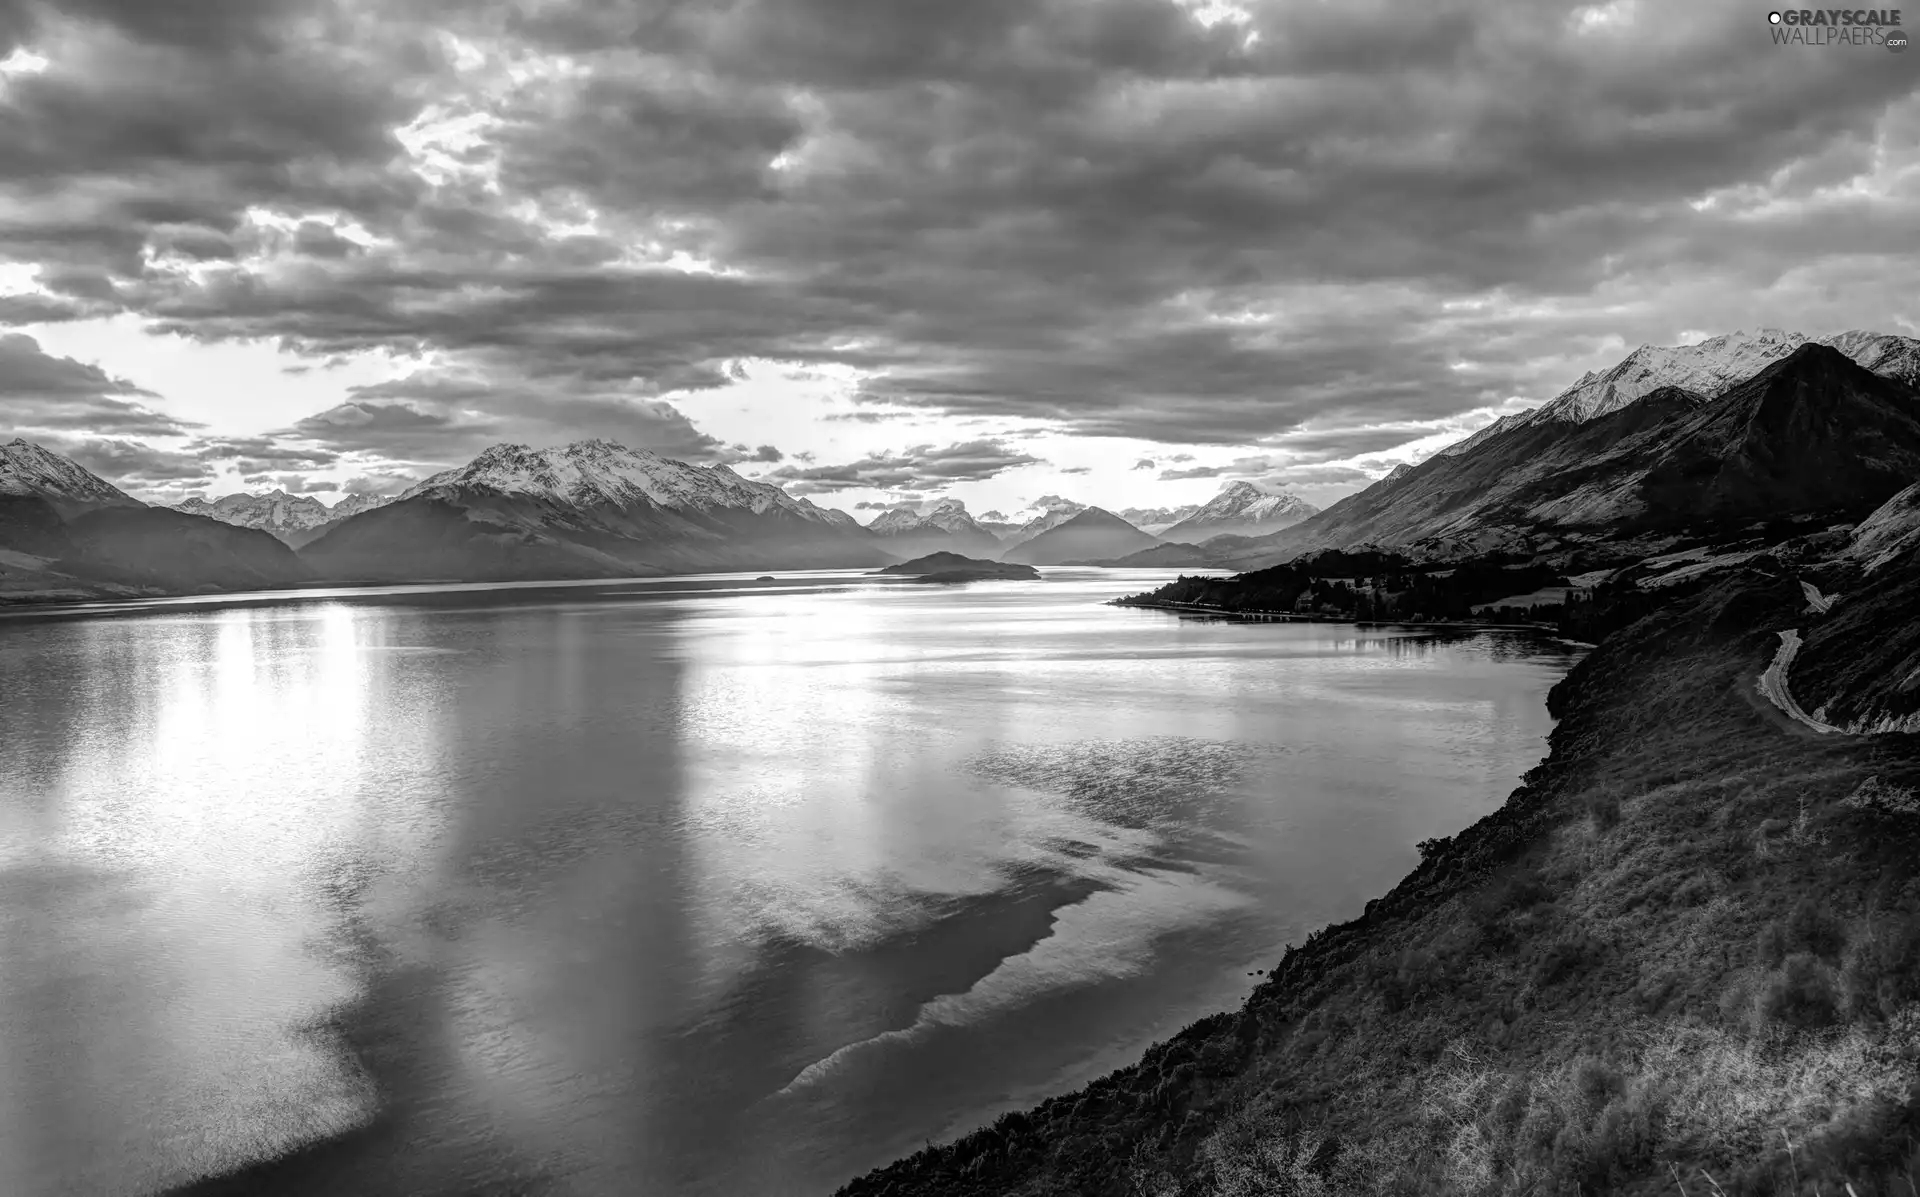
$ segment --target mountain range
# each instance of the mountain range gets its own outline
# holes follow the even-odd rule
[[[870,567],[940,551],[1033,566],[1118,561],[1129,565],[1263,567],[1323,548],[1389,547],[1426,560],[1492,552],[1571,554],[1593,545],[1723,532],[1785,519],[1855,522],[1920,478],[1920,340],[1861,331],[1820,338],[1766,329],[1675,347],[1642,347],[1609,370],[1587,374],[1546,404],[1499,422],[1320,511],[1293,496],[1234,481],[1206,504],[1115,513],[1048,494],[1026,522],[976,520],[957,498],[893,509],[866,525],[720,466],[696,466],[598,439],[547,449],[501,444],[388,500],[357,495],[332,506],[280,491],[151,508],[61,455],[19,439],[0,446],[0,595],[47,598],[344,582],[576,578],[795,567]],[[1870,556],[1902,551],[1912,530],[1890,513],[1863,543]]]
[[[523,445],[495,445],[465,466],[431,476],[388,503],[345,520],[305,547],[302,557],[329,578],[361,581],[480,580],[641,576],[674,573],[775,568],[876,566],[895,560],[872,533],[847,516],[790,496],[778,486],[747,480],[726,466],[694,466],[604,440],[590,440],[539,451]]]
[[[996,556],[1001,546],[1001,538],[974,520],[962,500],[947,498],[928,505],[925,510],[905,505],[884,512],[867,526],[867,530],[878,538],[889,552],[905,558],[914,558],[938,552],[949,552],[971,558]]]
[[[361,494],[348,495],[331,507],[309,495],[290,495],[282,489],[259,495],[235,493],[211,501],[197,496],[172,506],[173,510],[206,517],[235,526],[252,528],[267,532],[291,547],[298,548],[322,535],[339,521],[390,502],[392,497]]]
[[[1161,535],[1168,540],[1198,543],[1215,535],[1230,534],[1257,536],[1279,531],[1300,523],[1320,510],[1287,492],[1269,493],[1246,481],[1235,481],[1226,485],[1218,495],[1166,529]]]
[[[1176,507],[1146,508],[1123,508],[1117,514],[1123,519],[1151,535],[1162,536],[1171,528],[1198,512],[1202,504],[1188,504]]]

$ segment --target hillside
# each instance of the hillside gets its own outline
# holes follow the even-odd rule
[[[151,587],[170,594],[215,590],[276,589],[311,581],[311,573],[290,548],[268,533],[159,507],[108,507],[80,515],[66,525],[75,553],[56,562],[58,569],[83,579],[126,586]]]
[[[988,580],[1039,580],[1042,576],[1030,566],[970,558],[954,553],[941,551],[875,571],[878,576],[905,576],[921,581],[951,583]]]
[[[0,447],[0,603],[64,602],[298,585],[311,576],[288,548],[269,535],[200,516],[141,504],[68,458],[22,440]]]
[[[1499,810],[1454,837],[1420,844],[1422,864],[1389,894],[1288,951],[1240,1008],[1199,1022],[1102,1080],[848,1183],[843,1197],[1301,1194],[1790,1193],[1904,1194],[1920,1163],[1920,894],[1920,736],[1820,736],[1786,718],[1755,687],[1785,631],[1815,621],[1794,572],[1768,557],[1708,583],[1674,586],[1651,613],[1607,638],[1553,690],[1551,752]],[[1859,660],[1873,657],[1875,628],[1835,624],[1812,633]],[[1911,586],[1920,562],[1909,558],[1895,572]]]
[[[1463,555],[1497,550],[1536,551],[1564,542],[1594,543],[1643,535],[1725,531],[1743,521],[1823,514],[1856,520],[1920,475],[1920,395],[1903,382],[1866,370],[1832,347],[1808,342],[1714,400],[1677,388],[1661,388],[1582,423],[1540,419],[1500,432],[1465,453],[1432,457],[1391,483],[1383,481],[1276,535],[1209,546],[1240,568],[1257,566],[1320,547],[1366,543]]]
[[[0,497],[34,497],[46,502],[63,518],[101,507],[139,507],[146,506],[70,459],[17,437],[10,442],[0,445]]]
[[[1224,568],[1222,558],[1208,549],[1185,543],[1162,543],[1121,557],[1082,562],[1076,561],[1064,564],[1127,568]]]

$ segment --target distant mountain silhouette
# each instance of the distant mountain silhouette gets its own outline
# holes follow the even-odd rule
[[[1104,509],[1090,506],[1042,533],[1016,545],[1002,554],[1002,560],[1032,565],[1057,565],[1069,562],[1122,557],[1161,543],[1158,539],[1140,530]]]
[[[973,556],[990,557],[996,555],[1001,545],[1000,537],[974,520],[961,500],[948,498],[938,501],[924,511],[907,506],[886,511],[866,528],[892,555],[910,558],[943,551]]]

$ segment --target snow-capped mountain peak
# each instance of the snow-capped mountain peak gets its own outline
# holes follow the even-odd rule
[[[1257,535],[1279,530],[1300,522],[1317,513],[1318,509],[1288,492],[1268,492],[1249,482],[1243,480],[1230,483],[1192,515],[1167,530],[1166,536],[1174,539],[1227,533]]]
[[[1911,386],[1920,387],[1920,339],[1861,330],[1853,330],[1823,338],[1821,342],[1841,351],[1861,366],[1882,376],[1892,378]]]
[[[579,508],[653,506],[670,509],[743,509],[759,515],[777,507],[814,522],[831,522],[821,509],[795,500],[775,485],[747,480],[727,466],[696,466],[599,438],[538,451],[520,443],[491,446],[465,466],[434,475],[404,492],[400,498],[476,489]]]
[[[1661,386],[1677,386],[1712,398],[1789,354],[1809,339],[1802,334],[1775,329],[1761,329],[1754,332],[1735,331],[1688,345],[1667,347],[1642,345],[1610,370],[1587,375],[1534,412],[1528,421],[1547,420],[1582,423],[1617,411]]]
[[[1670,346],[1642,345],[1608,370],[1588,372],[1567,389],[1540,406],[1501,418],[1439,452],[1440,456],[1457,456],[1508,430],[1542,421],[1581,423],[1618,411],[1661,387],[1674,386],[1714,399],[1814,339],[1798,332],[1763,327],[1752,332],[1737,330],[1688,345]],[[1839,350],[1868,370],[1913,385],[1920,385],[1920,339],[1856,330],[1820,338],[1816,341]]]
[[[281,488],[262,495],[233,493],[210,502],[200,497],[194,497],[173,506],[175,510],[211,518],[236,526],[256,528],[278,533],[307,530],[336,518],[326,505],[309,495],[290,495]]]
[[[1263,519],[1271,516],[1303,512],[1307,516],[1318,510],[1288,492],[1268,493],[1245,481],[1235,481],[1226,485],[1220,493],[1203,505],[1193,518],[1232,518]]]
[[[337,520],[347,518],[385,505],[393,500],[393,496],[385,496],[361,493],[347,494],[330,508],[330,518]]]
[[[1116,513],[1124,520],[1143,531],[1156,536],[1198,512],[1201,504],[1187,504],[1179,507],[1169,508],[1127,508]]]
[[[51,502],[65,513],[105,506],[145,506],[143,504],[68,458],[18,437],[0,446],[0,494],[40,497]]]

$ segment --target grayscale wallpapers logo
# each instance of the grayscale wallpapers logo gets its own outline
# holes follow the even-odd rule
[[[1860,46],[1883,46],[1891,52],[1900,53],[1907,49],[1908,37],[1899,27],[1902,19],[1902,10],[1777,10],[1767,14],[1773,39],[1776,45],[1797,44],[1815,46],[1847,45]]]

